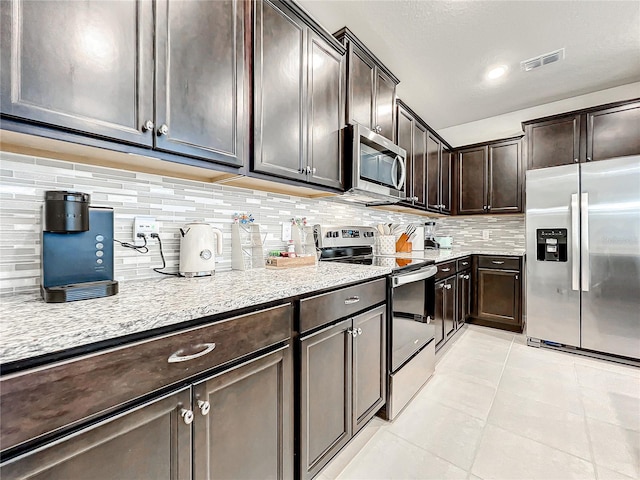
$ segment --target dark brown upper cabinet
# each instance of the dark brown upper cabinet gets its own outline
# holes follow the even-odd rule
[[[49,125],[151,147],[154,139],[153,92],[153,53],[154,31],[153,4],[145,1],[93,2],[60,1],[53,6],[43,1],[14,0],[0,2],[1,23],[0,76],[0,107],[2,114]]]
[[[521,138],[517,137],[468,147],[463,147],[457,151],[458,184],[457,189],[458,195],[457,214],[508,213],[517,213],[522,211],[522,189],[523,177],[521,155]]]
[[[406,162],[406,173],[405,189],[406,199],[405,204],[423,209],[425,206],[425,178],[426,138],[427,132],[426,128],[417,121],[409,110],[405,108],[399,102],[397,116],[397,144],[407,151]]]
[[[1,95],[1,115],[85,135],[238,166],[243,166],[246,149],[246,111],[248,89],[245,73],[244,22],[245,2],[232,0],[221,2],[171,2],[167,0],[153,2],[130,0],[110,3],[61,1],[52,9],[45,1],[13,0],[0,4],[2,12]]]
[[[595,161],[640,154],[640,102],[636,100],[605,105],[545,118],[524,122],[523,126],[526,136],[527,169],[535,169],[589,161]]]
[[[343,163],[344,93],[343,71],[345,48],[294,4],[266,0],[253,3],[254,41],[254,150],[252,171],[270,175],[342,189],[344,185]]]
[[[387,138],[394,142],[396,114],[395,104],[396,96],[396,86],[400,82],[348,28],[344,28],[334,34],[337,39],[344,44],[347,49],[347,98],[346,119],[347,123],[358,123]]]
[[[427,201],[427,210],[438,213],[451,213],[451,162],[447,146],[440,137],[429,131],[427,136],[426,179]]]
[[[453,165],[454,153],[443,145],[442,149],[442,153],[440,173],[440,195],[441,213],[451,214],[453,208],[452,205],[452,187]]]

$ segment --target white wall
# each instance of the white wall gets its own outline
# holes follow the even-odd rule
[[[521,110],[439,130],[438,133],[450,144],[455,147],[513,136],[522,134],[521,122],[580,109],[618,101],[627,100],[640,97],[640,81],[630,84],[599,91]]]

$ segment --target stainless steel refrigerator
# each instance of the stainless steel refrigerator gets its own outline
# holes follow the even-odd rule
[[[527,335],[533,344],[541,341],[551,345],[568,346],[636,359],[640,359],[640,155],[587,163],[532,170],[526,173],[526,248],[527,254],[526,301]]]

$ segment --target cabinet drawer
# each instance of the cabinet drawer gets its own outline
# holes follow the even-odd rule
[[[5,376],[0,379],[0,441],[3,450],[86,419],[94,418],[134,399],[179,382],[212,368],[290,338],[292,322],[292,305],[281,306],[138,342],[77,358]]]
[[[478,268],[489,268],[507,270],[520,270],[520,261],[519,257],[493,256],[478,256]]]
[[[456,271],[458,272],[471,268],[471,258],[472,257],[469,256],[458,259],[456,262]]]
[[[319,326],[350,315],[386,301],[386,278],[342,289],[301,300],[300,305],[300,330],[301,334]]]
[[[441,263],[436,265],[438,269],[436,276],[436,280],[442,279],[450,276],[456,273],[456,262],[457,261],[454,260]]]

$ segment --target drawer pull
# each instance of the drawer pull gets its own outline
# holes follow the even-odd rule
[[[360,300],[359,296],[353,296],[348,298],[343,302],[346,304],[346,305],[358,303]]]
[[[492,263],[495,264],[500,265],[506,263],[503,261],[497,261],[493,260]]]
[[[362,330],[361,328],[357,328],[357,333],[358,335],[362,335]]]
[[[450,268],[442,268],[441,271],[446,272],[450,271],[452,269]]]
[[[467,264],[468,266],[468,262],[461,262],[461,264],[466,266]]]
[[[183,408],[181,408],[180,413],[181,416],[185,424],[189,425],[193,422],[194,416],[193,411]]]
[[[197,403],[198,407],[200,410],[202,415],[205,416],[209,413],[210,409],[210,404],[208,401],[198,400]]]
[[[452,288],[453,287],[449,284],[445,284],[447,285],[444,285],[444,288],[448,290]]]
[[[355,338],[358,334],[357,330],[353,329],[355,330],[347,330],[347,333],[353,337]]]
[[[172,354],[168,359],[168,363],[175,363],[187,361],[195,359],[205,355],[209,353],[215,349],[216,345],[215,343],[205,343],[200,345],[206,347],[205,349],[197,353],[190,355],[181,355],[184,351],[182,349]]]

